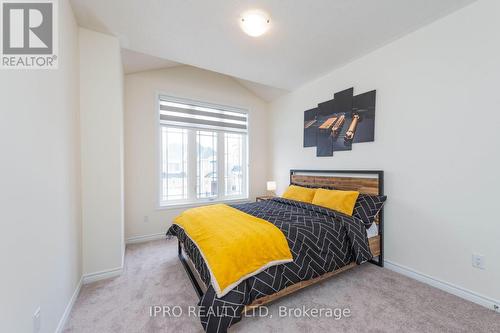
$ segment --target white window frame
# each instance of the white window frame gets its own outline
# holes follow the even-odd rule
[[[177,97],[162,93],[157,93],[155,106],[157,135],[158,154],[157,156],[158,180],[157,203],[158,209],[173,209],[185,207],[191,207],[215,203],[223,203],[246,202],[249,200],[249,186],[250,182],[249,169],[249,136],[250,120],[249,113],[247,108],[235,107]],[[177,102],[197,105],[203,107],[222,109],[229,111],[244,113],[247,115],[247,132],[243,133],[235,131],[181,126],[170,124],[169,125],[161,123],[160,118],[160,98],[172,102]],[[187,151],[187,186],[188,198],[184,200],[166,201],[162,200],[163,196],[162,175],[162,163],[163,155],[162,136],[161,132],[163,127],[174,127],[188,129],[187,140],[188,144]],[[218,176],[217,180],[218,196],[210,198],[197,198],[197,158],[196,135],[196,130],[203,130],[217,132],[217,170]],[[242,172],[243,176],[242,195],[225,196],[225,144],[224,133],[243,134],[243,153],[242,153],[244,169]]]

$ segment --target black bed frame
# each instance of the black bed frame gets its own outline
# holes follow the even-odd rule
[[[379,190],[378,188],[379,195],[383,195],[384,187],[384,172],[380,170],[314,170],[292,169],[290,172],[290,185],[292,182],[292,175],[298,173],[338,174],[377,175]],[[192,284],[200,300],[203,297],[204,293],[187,261],[184,257],[181,243],[178,239],[178,256],[185,269]],[[383,228],[384,224],[383,213],[383,207],[379,213],[379,219],[378,230],[380,238],[380,255],[378,256],[378,260],[370,260],[369,262],[378,266],[383,267],[384,265]]]

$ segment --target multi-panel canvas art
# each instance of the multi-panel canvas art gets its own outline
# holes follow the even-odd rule
[[[353,96],[354,89],[352,88],[335,93],[333,99],[325,102],[319,103],[317,107],[304,112],[304,147],[316,147],[316,156],[333,156],[334,151],[341,151],[352,150],[352,143],[357,143],[374,141],[375,109],[376,90]]]

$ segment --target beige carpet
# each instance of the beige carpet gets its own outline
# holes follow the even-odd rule
[[[500,332],[500,315],[492,311],[388,270],[369,264],[365,264],[321,283],[298,292],[272,304],[266,317],[245,318],[231,328],[230,332],[446,332]],[[177,245],[176,240],[160,240],[127,247],[125,273],[119,277],[86,285],[82,289],[65,328],[65,332],[202,332],[198,318],[185,315],[179,318],[159,316],[149,317],[150,305],[179,305],[186,313],[189,306],[196,304],[197,298],[188,278],[176,255]],[[279,316],[279,306],[298,307],[304,305],[310,308],[350,308],[351,317],[336,320],[332,318],[283,318]]]

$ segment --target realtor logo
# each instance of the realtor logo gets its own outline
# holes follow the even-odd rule
[[[1,34],[2,42],[0,67],[4,69],[10,68],[17,69],[27,69],[31,68],[46,69],[57,69],[57,3],[53,0],[37,0],[29,2],[16,0],[0,0],[1,8],[2,31]]]

